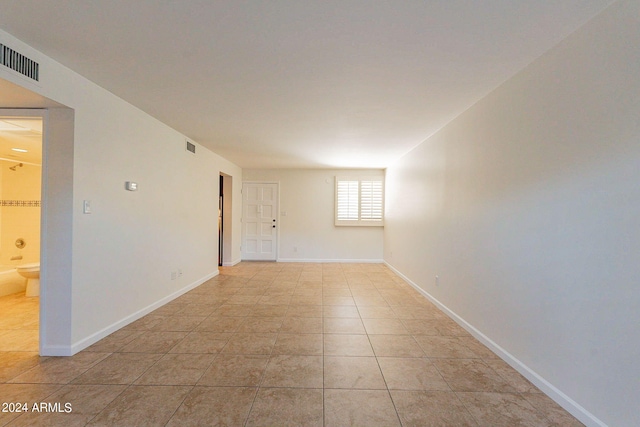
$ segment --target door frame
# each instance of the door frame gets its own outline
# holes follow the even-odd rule
[[[45,100],[37,106],[14,106],[0,109],[0,114],[10,116],[42,115],[43,121],[41,197],[40,264],[39,328],[39,355],[44,356],[70,356],[75,353],[72,338],[72,300],[73,216],[73,181],[75,118],[75,110],[59,104],[48,105]],[[34,93],[20,86],[19,90],[25,93]],[[55,284],[55,289],[51,289],[51,284]]]
[[[267,184],[276,186],[276,209],[275,213],[276,223],[276,232],[275,236],[276,240],[274,260],[263,260],[267,262],[277,262],[279,258],[280,236],[280,181],[259,181],[251,180],[249,181],[243,181],[241,189],[242,199],[242,206],[241,221],[242,225],[241,244],[241,257],[244,262],[245,248],[245,239],[244,216],[245,207],[244,190],[245,184]]]

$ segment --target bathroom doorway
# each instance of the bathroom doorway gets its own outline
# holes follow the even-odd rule
[[[221,172],[219,175],[219,197],[218,201],[219,205],[218,220],[218,266],[233,266],[232,253],[232,233],[233,229],[231,226],[232,222],[233,176]]]
[[[0,111],[0,337],[0,351],[16,351],[39,352],[39,320],[40,300],[39,271],[41,248],[41,225],[43,121],[42,111],[37,110],[20,110],[10,114]]]
[[[219,198],[218,203],[219,207],[218,212],[218,266],[223,266],[224,240],[224,176],[221,174],[219,178]]]

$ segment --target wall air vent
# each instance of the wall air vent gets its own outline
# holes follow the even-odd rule
[[[39,81],[39,64],[5,45],[0,42],[0,64],[9,68],[27,77],[36,81]]]
[[[187,140],[186,143],[186,150],[194,154],[195,154],[196,150],[196,145]]]

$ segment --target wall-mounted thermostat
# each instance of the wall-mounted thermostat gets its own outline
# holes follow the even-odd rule
[[[138,185],[136,182],[132,182],[128,181],[126,183],[126,189],[129,191],[137,191],[138,189]]]

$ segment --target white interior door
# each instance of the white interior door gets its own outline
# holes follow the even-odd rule
[[[277,257],[277,239],[278,183],[243,183],[243,193],[242,240],[242,260],[276,261]]]

